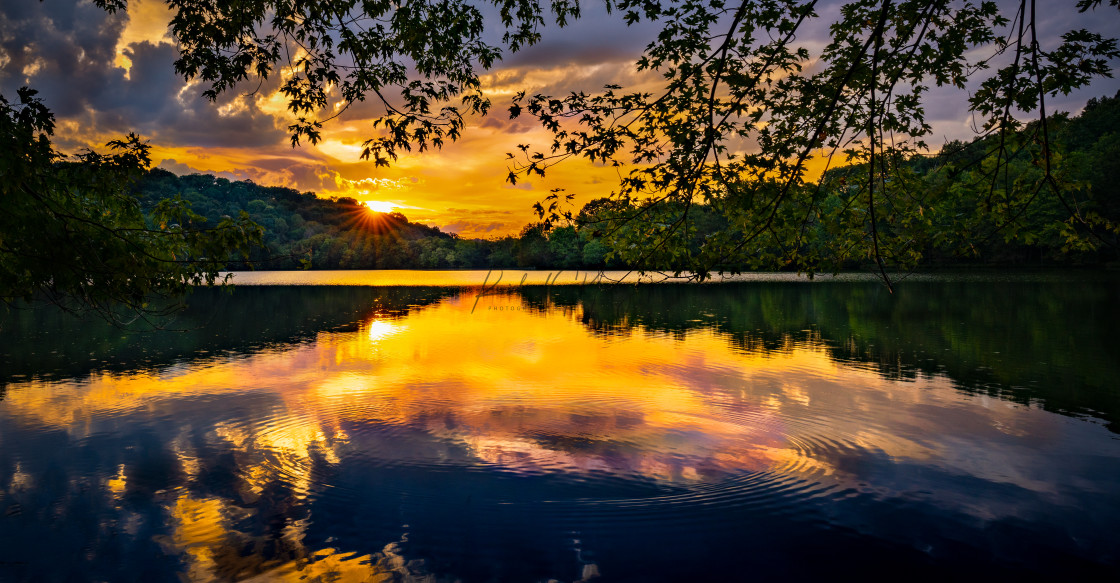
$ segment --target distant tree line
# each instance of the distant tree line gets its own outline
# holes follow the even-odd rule
[[[593,200],[560,222],[545,221],[526,225],[518,235],[487,239],[470,239],[410,221],[400,212],[376,213],[349,197],[323,199],[311,193],[200,174],[180,176],[154,168],[136,184],[135,194],[145,208],[154,209],[157,201],[178,196],[212,225],[244,212],[265,230],[263,245],[253,249],[247,261],[232,262],[228,268],[287,269],[452,269],[456,268],[623,269],[689,270],[687,249],[699,254],[707,239],[727,228],[726,210],[701,204],[665,203],[653,207],[606,198]],[[1020,207],[1005,196],[1011,182],[1029,183],[1038,179],[1042,163],[1023,142],[1032,133],[1026,129],[1013,135],[989,135],[969,142],[951,141],[935,156],[914,156],[902,162],[884,183],[909,181],[908,190],[924,193],[915,214],[882,217],[884,239],[893,235],[889,228],[895,222],[924,223],[897,233],[913,238],[890,246],[915,253],[923,265],[978,263],[1012,264],[1093,263],[1116,261],[1119,234],[1110,226],[1120,224],[1120,96],[1091,99],[1081,116],[1058,115],[1050,119],[1052,159],[1067,195]],[[801,186],[810,196],[823,198],[818,215],[810,218],[793,247],[758,248],[758,257],[839,257],[818,269],[870,267],[872,257],[844,251],[864,249],[850,240],[844,221],[862,221],[860,205],[852,204],[869,169],[864,163],[829,170],[818,182]],[[671,254],[658,254],[656,248],[636,254],[618,246],[634,242],[625,232],[629,223],[616,219],[629,213],[656,213],[667,225],[684,217],[687,229],[677,229]],[[745,271],[756,267],[750,260],[715,265],[723,271]],[[987,167],[996,155],[1002,160],[1001,181],[993,181]],[[1073,212],[1081,223],[1102,226],[1089,232],[1070,219]]]
[[[177,196],[188,203],[192,211],[215,223],[244,211],[265,230],[263,246],[254,249],[247,260],[230,263],[230,269],[244,269],[251,264],[258,269],[414,269],[493,268],[601,268],[624,267],[608,259],[608,248],[591,237],[592,231],[571,225],[548,228],[540,224],[526,225],[518,235],[489,239],[469,239],[409,220],[400,212],[377,213],[349,197],[321,198],[310,192],[301,193],[291,188],[262,186],[249,181],[234,181],[206,174],[179,176],[156,167],[137,183],[135,195],[150,209],[160,200]]]

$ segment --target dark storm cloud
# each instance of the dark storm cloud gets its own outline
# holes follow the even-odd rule
[[[0,57],[0,81],[7,96],[24,83],[40,91],[40,96],[58,117],[77,121],[80,134],[108,133],[121,134],[134,130],[159,145],[207,147],[259,147],[281,143],[287,134],[272,117],[258,110],[253,99],[243,99],[243,106],[223,115],[219,107],[241,97],[240,87],[223,95],[216,105],[199,98],[202,88],[195,86],[183,91],[186,82],[173,71],[177,50],[169,44],[134,43],[124,51],[132,63],[128,76],[114,63],[118,41],[128,19],[122,14],[111,15],[84,1],[6,2],[0,10],[0,47],[5,57]]]
[[[274,118],[257,109],[254,98],[243,98],[242,87],[223,94],[215,104],[200,97],[202,89],[199,85],[184,88],[186,83],[174,72],[173,63],[177,55],[176,49],[168,44],[153,45],[147,41],[133,45],[124,52],[132,62],[130,79],[90,99],[90,107],[98,113],[98,126],[111,131],[139,131],[160,144],[199,147],[238,147],[251,148],[275,145],[285,139],[287,133],[277,126]],[[232,105],[235,109],[223,116],[221,107]]]
[[[628,27],[619,11],[608,14],[602,1],[581,2],[582,15],[562,29],[552,24],[541,29],[542,37],[540,42],[515,53],[507,52],[496,68],[549,68],[560,66],[636,60],[646,45],[655,39],[660,28],[656,23],[640,22]],[[500,46],[503,30],[496,8],[487,5],[479,8],[487,20],[489,29],[484,38],[488,43]],[[547,2],[543,2],[546,11],[545,20],[551,23]]]
[[[655,40],[660,27],[653,23],[642,22],[628,27],[618,13],[608,15],[600,4],[587,8],[583,17],[562,29],[554,27],[543,30],[541,42],[504,58],[501,67],[539,67],[546,68],[570,64],[592,64],[623,61],[632,62],[636,60],[647,45]]]
[[[89,95],[99,95],[123,80],[123,71],[112,67],[117,42],[126,22],[121,15],[111,16],[92,4],[70,0],[40,2],[22,1],[0,3],[0,85],[5,95],[12,95],[19,86],[29,85],[40,91],[40,95],[58,116],[78,115],[86,109]]]

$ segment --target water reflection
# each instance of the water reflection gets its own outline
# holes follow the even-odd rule
[[[1007,570],[1101,573],[1118,561],[1109,532],[1120,514],[1112,494],[1120,483],[1120,442],[1102,424],[1045,410],[1046,400],[1073,385],[1079,412],[1116,398],[1092,383],[1114,372],[1116,360],[1096,362],[1057,387],[1015,381],[1000,386],[998,370],[979,370],[980,384],[950,374],[997,341],[947,320],[917,325],[927,336],[887,319],[851,317],[881,310],[891,315],[985,309],[984,298],[944,284],[881,302],[875,287],[658,289],[610,288],[508,290],[502,293],[380,290],[240,290],[220,308],[240,334],[221,335],[217,350],[198,353],[215,332],[211,326],[176,335],[122,333],[120,343],[95,354],[94,366],[54,365],[39,375],[28,365],[8,359],[0,421],[0,576],[130,580],[499,580],[662,579],[739,577],[747,571],[810,577],[861,565],[885,576],[895,568]],[[1103,339],[1080,356],[1087,362],[1113,354],[1116,347],[1089,323],[1070,335]],[[1102,302],[1090,285],[1079,306],[1050,312],[1075,323],[1082,308],[1099,319]],[[1049,300],[1028,301],[1032,325],[1046,326]],[[43,358],[42,347],[30,342],[4,350]],[[73,340],[74,353],[96,344],[96,337]],[[946,338],[959,347],[954,356],[937,354]]]

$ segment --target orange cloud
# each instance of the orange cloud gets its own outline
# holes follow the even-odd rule
[[[164,3],[152,0],[130,0],[127,9],[127,15],[128,21],[117,43],[114,64],[125,70],[125,78],[128,79],[132,64],[132,60],[126,53],[126,49],[135,43],[146,42],[153,44],[167,43],[172,45],[172,41],[168,28],[172,15],[169,9]]]

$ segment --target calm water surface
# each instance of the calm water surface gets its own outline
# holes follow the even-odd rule
[[[892,297],[881,284],[852,277],[813,282],[782,276],[704,286],[595,285],[480,288],[482,275],[413,274],[424,286],[359,288],[354,273],[320,275],[323,286],[247,285],[230,292],[198,290],[188,309],[162,332],[122,330],[45,311],[4,313],[0,343],[0,581],[645,581],[819,579],[1104,579],[1120,565],[1120,344],[1116,339],[1120,279],[1079,276],[926,278],[903,281]],[[287,275],[238,274],[242,284],[274,284]]]

